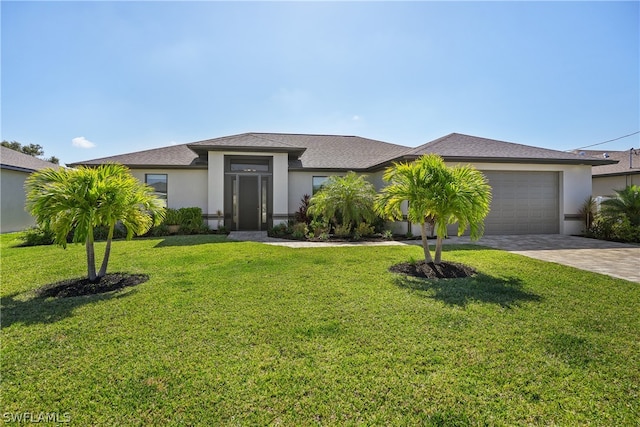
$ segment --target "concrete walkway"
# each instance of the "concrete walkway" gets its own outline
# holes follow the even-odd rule
[[[557,235],[510,235],[506,236],[485,236],[477,242],[471,242],[468,237],[452,237],[446,240],[444,244],[476,244],[502,250],[545,261],[552,262],[631,281],[640,283],[640,246],[596,240],[573,236]],[[228,236],[230,240],[263,242],[267,244],[297,248],[340,246],[382,246],[411,244],[416,245],[421,245],[420,240],[413,241],[359,242],[315,242],[293,241],[268,237],[266,232],[233,232]]]

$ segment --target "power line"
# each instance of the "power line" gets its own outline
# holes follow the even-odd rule
[[[637,134],[640,133],[640,131],[637,131],[630,134],[619,137],[609,140],[594,144],[578,148],[574,149],[577,150],[593,147],[618,140],[632,136]]]

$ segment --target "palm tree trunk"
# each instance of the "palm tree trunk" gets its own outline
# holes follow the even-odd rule
[[[434,264],[441,264],[442,245],[443,241],[443,240],[439,233],[437,236],[436,242],[435,257]]]
[[[90,226],[85,244],[86,248],[87,259],[88,273],[88,278],[91,282],[95,282],[97,278],[95,264],[94,238],[93,233],[93,228]]]
[[[110,255],[111,245],[115,227],[115,224],[111,224],[109,227],[105,251],[102,264],[99,272],[98,273],[98,277],[104,277],[106,274],[107,267]]]
[[[421,235],[423,248],[425,257],[425,261],[428,263],[432,263],[433,261],[430,251],[430,250],[427,238],[427,223],[423,221],[421,224]]]

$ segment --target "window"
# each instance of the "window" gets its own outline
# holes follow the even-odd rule
[[[237,160],[233,159],[235,160],[231,160],[230,167],[231,172],[269,172],[269,160]]]
[[[317,193],[322,187],[326,182],[329,178],[326,176],[313,176],[312,181],[312,193],[313,195]]]
[[[145,174],[145,183],[150,186],[154,188],[154,193],[157,197],[163,201],[164,207],[167,207],[167,174]]]

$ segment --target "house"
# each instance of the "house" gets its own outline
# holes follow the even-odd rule
[[[35,225],[35,219],[25,210],[26,192],[25,194],[24,184],[29,175],[35,171],[41,170],[47,168],[58,168],[58,165],[37,158],[8,148],[0,145],[0,181],[1,185],[0,192],[0,233],[19,231],[29,227]]]
[[[591,166],[614,163],[609,160],[454,133],[415,148],[354,136],[265,133],[247,133],[184,144],[80,162],[70,166],[84,165],[89,166],[112,162],[127,165],[138,179],[153,186],[169,207],[176,208],[190,206],[201,207],[211,227],[217,227],[219,211],[225,226],[232,230],[265,230],[275,224],[286,222],[300,206],[300,199],[306,194],[313,194],[330,175],[342,175],[349,171],[365,174],[378,190],[385,185],[382,177],[385,168],[396,162],[411,161],[426,153],[438,153],[451,165],[459,163],[471,164],[486,174],[493,188],[492,210],[485,222],[487,234],[578,233],[581,229],[577,213],[582,202],[591,192]],[[389,224],[395,232],[419,234],[419,226],[404,222]]]
[[[630,185],[640,185],[640,149],[631,149],[627,151],[599,151],[589,150],[581,151],[580,154],[601,159],[615,160],[617,163],[603,165],[593,166],[592,171],[592,194],[594,198],[601,197],[615,197],[615,190],[623,189]]]

